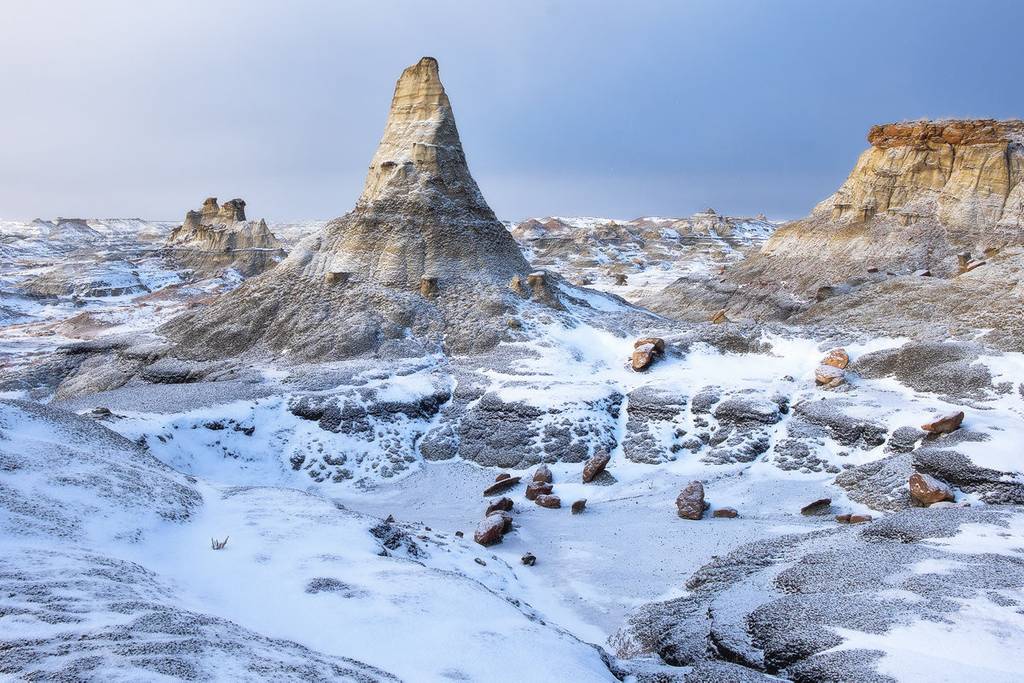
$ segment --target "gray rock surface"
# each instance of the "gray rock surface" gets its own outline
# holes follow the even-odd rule
[[[873,667],[879,653],[868,649],[826,653],[843,640],[833,629],[840,628],[879,634],[917,620],[946,620],[959,609],[959,599],[1024,587],[1024,568],[1018,559],[1000,555],[956,554],[956,572],[910,572],[923,561],[948,559],[949,553],[923,540],[955,536],[963,524],[1007,525],[1014,508],[909,510],[860,527],[838,527],[803,535],[790,535],[744,545],[701,568],[688,581],[689,596],[643,606],[612,640],[619,656],[627,659],[655,655],[669,665],[688,666],[722,661],[748,669],[751,676],[770,674],[798,681],[887,681]],[[909,596],[905,601],[884,598],[892,590]]]

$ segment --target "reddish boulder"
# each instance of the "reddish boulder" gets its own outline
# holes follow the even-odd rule
[[[553,480],[553,476],[551,471],[546,464],[542,464],[534,470],[533,481],[536,482],[542,482],[551,483]]]
[[[657,338],[645,338],[635,341],[634,348],[631,359],[631,366],[634,371],[642,371],[648,368],[664,351],[665,345],[664,340]]]
[[[544,494],[536,496],[535,503],[538,505],[546,508],[557,509],[561,507],[560,499],[557,495]]]
[[[832,365],[822,364],[815,371],[815,380],[817,384],[829,388],[833,388],[845,382],[845,371],[838,367]]]
[[[700,520],[706,508],[704,488],[701,482],[696,480],[691,482],[684,488],[676,499],[677,513],[680,518],[695,520]]]
[[[916,472],[909,477],[910,496],[917,505],[924,507],[944,501],[954,501],[955,497],[950,488],[945,484],[929,475]]]
[[[610,455],[604,450],[599,451],[585,463],[582,476],[583,483],[590,482],[605,469],[610,460]]]
[[[527,486],[525,496],[528,500],[535,500],[538,496],[550,494],[553,488],[551,483],[540,481],[532,481]]]
[[[519,476],[506,476],[498,480],[493,484],[486,488],[483,493],[484,496],[489,496],[498,494],[518,484],[520,480]]]
[[[511,512],[513,508],[513,502],[510,498],[502,497],[490,503],[485,512],[485,515],[489,515],[493,512],[500,511]]]
[[[965,416],[964,411],[960,411],[939,416],[932,421],[921,426],[924,431],[934,434],[948,433],[954,431],[960,427]]]
[[[571,509],[572,515],[580,514],[585,511],[587,499],[581,499],[572,503]]]
[[[733,508],[729,507],[723,507],[725,508],[720,508],[713,511],[713,517],[718,518],[736,518],[738,515],[738,511]]]
[[[849,517],[849,524],[856,524],[869,522],[873,519],[872,515],[866,514],[851,514]]]
[[[504,480],[509,478],[512,476],[508,473],[499,473],[495,478],[496,482]]]
[[[485,517],[479,524],[474,534],[474,541],[481,545],[488,546],[501,542],[503,536],[506,531],[506,521],[501,513],[496,513]]]
[[[828,352],[821,362],[821,364],[834,367],[840,369],[845,369],[848,365],[850,360],[847,352],[842,348],[835,348]]]

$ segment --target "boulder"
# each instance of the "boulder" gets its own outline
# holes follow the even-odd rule
[[[926,507],[935,503],[946,501],[955,502],[955,497],[951,489],[944,483],[927,474],[916,472],[909,477],[909,485],[910,495],[914,503],[922,507]]]
[[[505,476],[486,488],[483,493],[484,496],[489,496],[498,494],[518,484],[520,480],[520,476]]]
[[[701,482],[696,480],[691,482],[683,488],[676,500],[677,513],[680,518],[694,520],[699,520],[703,515],[705,509],[704,488]]]
[[[500,511],[511,512],[513,508],[513,502],[510,498],[502,497],[490,503],[486,509],[485,515],[489,515],[496,511]]]
[[[605,451],[599,451],[586,462],[583,469],[582,477],[583,483],[589,483],[599,474],[604,471],[610,460],[610,455]]]
[[[839,367],[829,364],[821,364],[815,371],[815,380],[817,385],[828,388],[833,388],[842,384],[845,382],[845,371]]]
[[[932,421],[921,426],[921,429],[932,434],[940,434],[953,432],[960,427],[965,416],[964,411],[962,411],[942,415],[937,417]]]
[[[631,358],[631,365],[633,370],[639,372],[647,369],[654,361],[659,354],[655,345],[651,343],[645,343],[635,346]]]
[[[836,522],[847,524],[857,524],[872,521],[873,517],[867,514],[860,514],[846,513],[835,516]]]
[[[535,502],[539,506],[547,508],[556,509],[561,507],[561,502],[559,496],[548,494],[541,494],[536,497]]]
[[[842,348],[835,348],[828,352],[822,360],[820,364],[827,366],[832,366],[841,369],[845,369],[848,365],[850,360],[847,352]]]
[[[542,464],[534,470],[533,481],[536,482],[544,482],[551,483],[553,480],[552,472],[546,464]]]
[[[506,519],[500,512],[488,515],[479,523],[474,533],[474,541],[479,544],[485,546],[489,546],[501,542],[503,536],[506,531]]]
[[[722,507],[724,508],[719,508],[713,511],[712,515],[716,518],[734,518],[738,516],[738,512],[736,509],[729,507]]]
[[[572,503],[571,507],[571,511],[574,515],[583,513],[586,507],[587,499],[581,499]]]
[[[808,516],[825,514],[831,506],[832,500],[829,498],[822,498],[808,504],[801,508],[801,514]]]
[[[521,564],[528,566],[534,566],[536,562],[536,557],[532,553],[528,552],[521,557]]]
[[[532,481],[527,486],[525,496],[528,500],[536,500],[538,496],[550,494],[552,491],[552,484],[541,481]]]

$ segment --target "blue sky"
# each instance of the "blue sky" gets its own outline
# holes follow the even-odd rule
[[[798,218],[838,186],[863,148],[869,125],[893,120],[949,116],[1010,118],[1023,116],[1024,3],[1011,1],[793,1],[623,2],[285,2],[111,1],[30,3],[0,0],[0,218],[137,216],[175,220],[208,195],[246,198],[251,215],[275,219],[335,217],[353,206],[383,126],[396,77],[423,54],[438,57],[474,175],[499,216],[511,219],[542,215],[685,215],[709,205],[723,212]]]

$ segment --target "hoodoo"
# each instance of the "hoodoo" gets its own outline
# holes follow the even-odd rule
[[[179,355],[211,357],[257,350],[308,360],[341,358],[386,348],[409,351],[439,349],[456,353],[482,351],[495,345],[509,329],[504,313],[514,313],[526,298],[536,298],[539,305],[558,305],[553,291],[535,292],[516,291],[508,285],[531,272],[516,243],[487,204],[469,171],[450,103],[439,77],[437,60],[426,57],[404,71],[396,86],[384,134],[371,163],[363,191],[353,211],[328,223],[320,233],[302,241],[279,267],[215,301],[207,308],[172,321],[162,330],[172,339],[189,341],[179,347]]]
[[[209,276],[225,268],[233,268],[244,276],[256,275],[275,266],[284,256],[283,247],[264,220],[246,221],[244,200],[236,198],[219,205],[215,197],[205,199],[201,209],[188,211],[183,223],[169,234],[165,247],[165,254],[168,260],[177,266],[192,269],[198,276]]]

